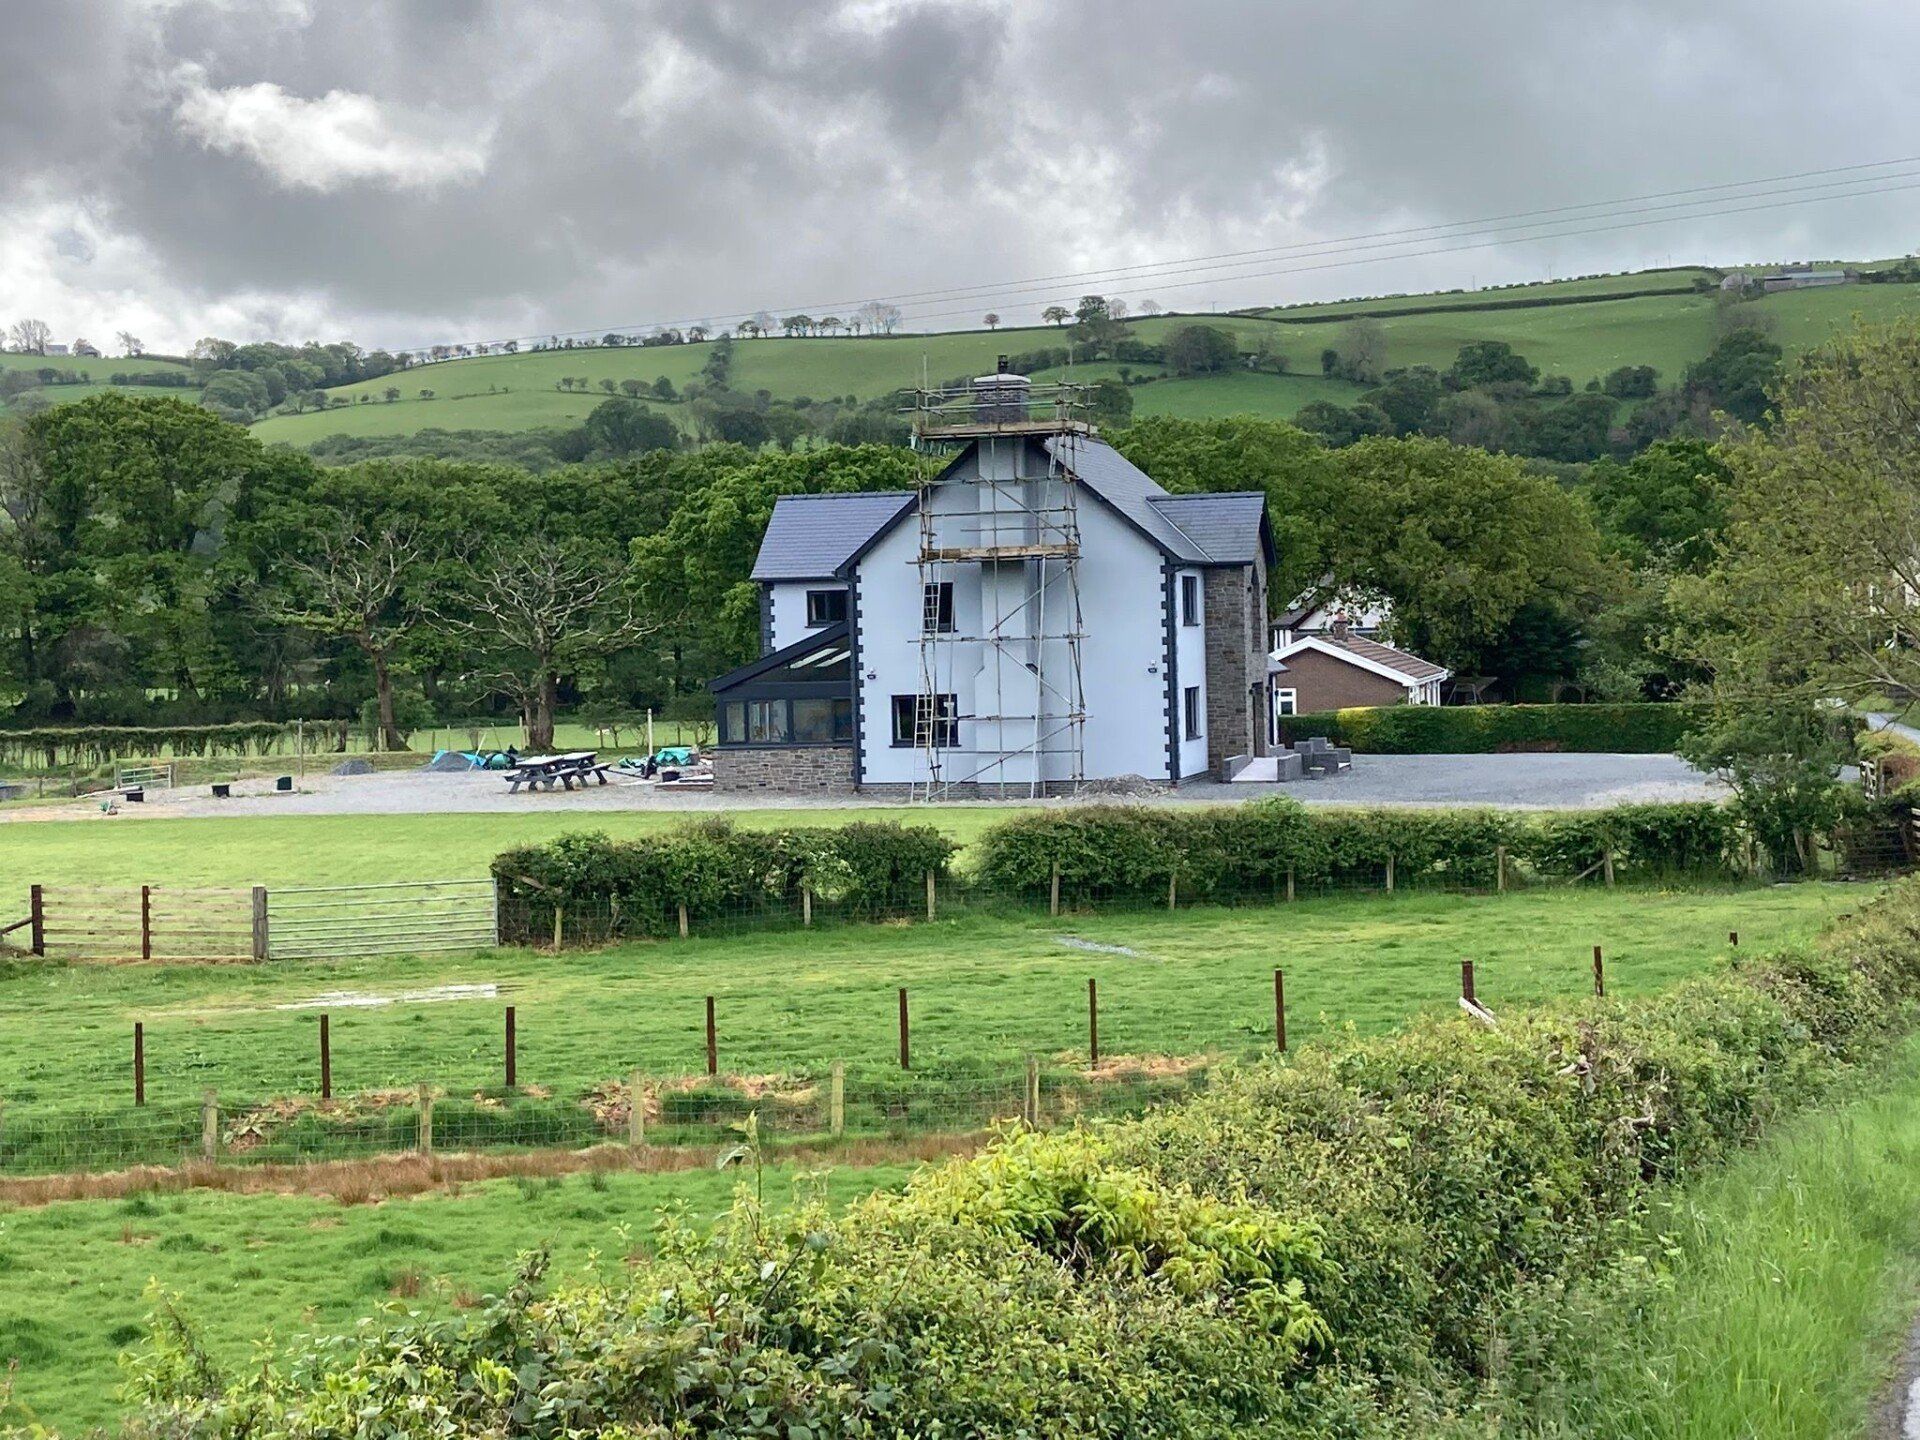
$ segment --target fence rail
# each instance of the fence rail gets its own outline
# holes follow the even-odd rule
[[[498,916],[495,884],[489,879],[327,887],[300,887],[271,890],[268,895],[267,958],[332,958],[486,948],[496,944]]]

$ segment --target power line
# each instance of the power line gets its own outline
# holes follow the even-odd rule
[[[1714,218],[1792,205],[1863,197],[1915,188],[1911,185],[1881,185],[1880,181],[1913,179],[1915,172],[1867,177],[1858,173],[1920,162],[1917,156],[1796,172],[1779,176],[1662,191],[1602,202],[1586,202],[1480,218],[1125,266],[1067,272],[986,286],[895,293],[856,301],[821,302],[724,313],[720,320],[744,320],[756,314],[826,312],[865,303],[934,302],[969,299],[968,309],[921,313],[914,317],[920,322],[968,313],[982,303],[1029,297],[1060,282],[1105,283],[1118,279],[1157,283],[1157,289],[1182,289],[1204,284],[1269,277],[1601,233],[1681,220]],[[707,323],[707,317],[583,328],[512,337],[486,344],[587,336]],[[1532,235],[1504,233],[1566,223],[1540,218],[1561,215],[1576,223],[1616,215],[1655,215],[1663,210],[1688,212]],[[1621,206],[1685,195],[1716,196],[1743,200],[1785,196],[1756,205],[1700,210],[1719,201],[1703,198],[1622,210]],[[1317,258],[1341,246],[1343,258],[1326,263],[1247,270],[1265,257]],[[1839,174],[1852,174],[1854,179],[1760,191],[1753,187]],[[1400,248],[1425,238],[1451,242],[1475,236],[1495,236],[1477,243],[1408,250]],[[1396,253],[1353,258],[1353,250],[1389,249]],[[427,353],[433,346],[409,346],[402,353]],[[1196,281],[1179,278],[1203,272],[1214,278]],[[1752,192],[1734,197],[1720,194],[1734,189]]]

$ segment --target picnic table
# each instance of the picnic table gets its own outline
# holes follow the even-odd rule
[[[584,788],[589,779],[597,779],[602,786],[608,784],[607,775],[608,765],[597,762],[597,752],[587,751],[545,756],[522,757],[506,771],[510,793],[516,793],[523,785],[532,790],[560,788],[571,790],[577,785]]]

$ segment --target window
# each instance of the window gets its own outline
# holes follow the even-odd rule
[[[1201,691],[1199,686],[1190,686],[1184,688],[1183,699],[1183,737],[1190,740],[1201,737]]]
[[[923,585],[923,630],[927,633],[953,633],[955,628],[953,586],[951,582],[931,582]]]
[[[801,698],[791,700],[792,741],[799,744],[823,744],[850,739],[852,734],[852,701],[850,697]]]
[[[806,595],[806,624],[810,627],[817,628],[844,621],[847,617],[847,591],[836,589],[821,590],[807,590]]]
[[[1197,626],[1201,624],[1201,607],[1200,578],[1194,575],[1180,575],[1181,622],[1185,626]]]
[[[1289,688],[1274,690],[1274,710],[1277,715],[1290,716],[1297,714],[1297,690]]]
[[[783,700],[754,700],[745,702],[747,742],[756,744],[785,743],[789,741],[787,702]]]
[[[734,745],[745,743],[745,702],[725,702],[721,708],[720,727],[720,743]]]
[[[892,743],[897,747],[934,746],[938,748],[955,748],[958,744],[958,718],[957,696],[949,693],[936,696],[914,695],[895,695],[891,697]]]

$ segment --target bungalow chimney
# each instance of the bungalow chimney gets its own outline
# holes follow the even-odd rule
[[[1333,618],[1329,628],[1331,638],[1339,643],[1345,643],[1349,638],[1349,623],[1344,614]]]

